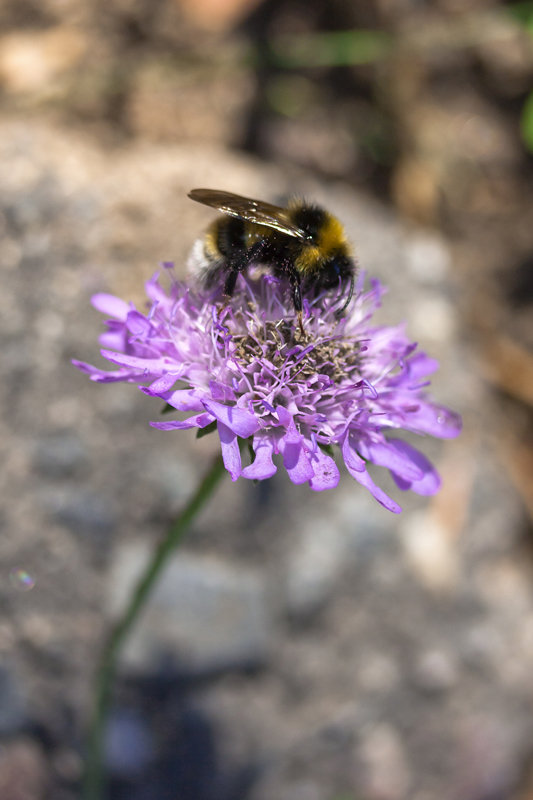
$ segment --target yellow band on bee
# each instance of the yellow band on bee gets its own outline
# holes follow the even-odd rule
[[[339,220],[327,213],[324,223],[321,227],[319,233],[319,247],[321,251],[329,254],[332,251],[337,249],[342,245],[346,246],[346,242],[343,227]]]
[[[314,272],[319,268],[323,254],[320,248],[307,245],[298,255],[295,261],[295,265],[298,272],[304,275],[312,274]]]

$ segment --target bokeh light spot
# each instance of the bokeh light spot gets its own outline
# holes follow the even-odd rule
[[[36,581],[27,571],[22,568],[15,567],[11,569],[9,574],[11,585],[16,589],[23,591],[29,591],[34,588]]]

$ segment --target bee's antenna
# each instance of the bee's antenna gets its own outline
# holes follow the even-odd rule
[[[344,312],[348,306],[353,296],[355,285],[355,281],[354,276],[352,273],[350,276],[350,281],[347,299],[345,301],[342,307],[335,312],[335,316],[337,319],[341,318]]]

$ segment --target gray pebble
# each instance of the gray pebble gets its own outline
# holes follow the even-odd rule
[[[0,736],[10,736],[20,731],[23,727],[27,720],[23,701],[18,684],[13,674],[5,665],[0,668]]]
[[[170,661],[176,669],[189,675],[198,675],[234,668],[249,668],[263,663],[268,655],[271,633],[271,612],[267,600],[264,579],[256,571],[228,564],[220,559],[180,554],[169,563],[155,588],[141,619],[123,651],[123,666],[140,674],[151,674],[168,665]],[[149,556],[149,549],[141,545],[126,544],[117,549],[111,571],[110,586],[110,605],[113,613],[124,607],[128,595],[144,567]]]
[[[150,730],[140,714],[130,709],[117,709],[111,716],[108,726],[105,744],[105,758],[110,773],[115,777],[132,779],[141,775],[148,767],[154,756],[154,744]]]
[[[76,433],[66,431],[51,434],[43,437],[36,443],[33,459],[33,467],[42,477],[56,479],[67,478],[80,473],[83,469],[87,462],[87,452],[82,442]]]

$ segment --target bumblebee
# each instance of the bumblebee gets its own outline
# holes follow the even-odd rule
[[[191,199],[214,208],[223,213],[208,228],[203,240],[197,242],[191,255],[190,264],[195,271],[199,271],[204,285],[210,287],[223,282],[223,294],[231,298],[239,274],[251,264],[265,265],[278,277],[286,277],[290,283],[292,302],[302,328],[302,293],[318,294],[322,290],[338,288],[345,301],[336,314],[342,315],[353,295],[356,265],[342,226],[338,219],[321,207],[294,199],[285,208],[223,191],[207,189],[193,189],[188,195]]]

